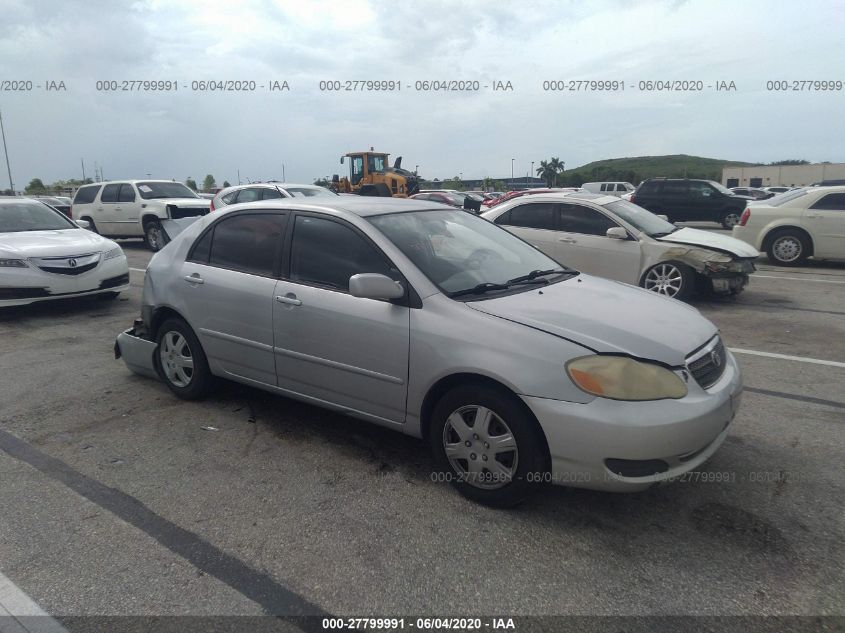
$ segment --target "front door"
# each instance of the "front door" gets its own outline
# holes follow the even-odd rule
[[[118,192],[118,203],[114,209],[114,218],[116,226],[120,226],[114,231],[119,234],[130,235],[143,235],[143,229],[140,223],[141,200],[137,194],[134,187],[131,183],[122,183]]]
[[[120,205],[118,201],[118,195],[120,187],[120,183],[111,183],[104,186],[100,194],[99,203],[95,203],[93,213],[95,224],[98,231],[104,235],[120,235],[122,227],[118,222],[119,210]]]
[[[622,240],[606,236],[607,229],[621,226],[609,217],[597,210],[582,204],[567,203],[559,205],[561,238],[563,251],[561,256],[564,262],[576,269],[587,273],[636,285],[639,281],[641,253],[640,243],[635,239]]]
[[[398,274],[384,254],[355,228],[340,220],[303,214],[295,216],[286,278],[278,282],[274,293],[273,316],[278,386],[286,390],[392,422],[402,423],[405,419],[408,374],[410,311],[408,307],[385,301],[354,297],[349,292],[349,277],[359,273],[379,273],[398,278]]]

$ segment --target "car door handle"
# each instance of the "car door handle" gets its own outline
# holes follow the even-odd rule
[[[810,219],[818,219],[823,217],[823,216],[818,214],[815,214],[811,215],[807,215],[806,217]]]
[[[183,279],[188,282],[194,284],[203,284],[204,280],[197,274],[195,273],[191,275],[185,276],[184,275]]]
[[[284,296],[278,295],[274,297],[276,301],[283,304],[295,306],[302,306],[302,301],[296,298],[295,295],[289,296]]]
[[[572,238],[558,238],[558,242],[573,244],[577,243],[577,240],[576,240]]]

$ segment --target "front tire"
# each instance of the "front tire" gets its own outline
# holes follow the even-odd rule
[[[88,222],[90,226],[89,225],[89,230],[95,234],[99,234],[99,232],[94,221],[89,217],[84,217],[80,218],[80,219]]]
[[[157,348],[154,356],[159,374],[173,393],[180,398],[188,400],[200,399],[208,393],[212,384],[213,377],[210,371],[206,357],[198,339],[186,322],[177,318],[170,318],[163,322],[158,330],[156,338]]]
[[[144,233],[145,241],[149,249],[154,252],[158,252],[166,245],[167,241],[166,235],[158,219],[153,219],[146,222],[144,226]]]
[[[798,231],[790,229],[778,231],[768,240],[767,254],[769,258],[773,263],[784,266],[797,266],[803,264],[809,256],[811,251],[811,244],[805,235]]]
[[[495,507],[511,507],[525,500],[535,491],[548,469],[542,433],[536,422],[513,397],[492,388],[477,384],[457,387],[446,393],[434,407],[429,433],[429,440],[437,462],[438,470],[462,495],[476,502]]]
[[[660,295],[684,301],[692,295],[695,284],[695,274],[693,270],[680,262],[672,261],[665,261],[657,264],[649,269],[643,276],[639,286]]]

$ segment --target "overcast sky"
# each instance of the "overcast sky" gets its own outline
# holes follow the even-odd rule
[[[509,176],[513,157],[517,176],[526,174],[532,162],[557,156],[570,168],[601,158],[680,153],[735,160],[768,161],[791,158],[845,163],[845,92],[767,92],[766,80],[845,79],[845,2],[838,0],[773,1],[769,0],[621,0],[553,2],[310,0],[185,1],[147,0],[0,0],[0,80],[65,81],[66,92],[0,92],[0,103],[16,190],[36,176],[47,182],[81,175],[81,157],[90,177],[97,161],[106,178],[203,178],[207,172],[222,180],[281,178],[284,163],[288,182],[306,182],[341,171],[340,154],[370,147],[404,157],[403,164],[428,178]],[[639,80],[735,81],[737,92],[648,93],[637,90]],[[416,80],[511,81],[513,92],[427,93],[414,91]],[[290,92],[193,93],[192,80],[288,81]],[[319,90],[320,80],[402,80],[401,93],[326,93]],[[96,91],[96,80],[178,80],[177,93],[105,93]],[[543,92],[543,80],[625,80],[624,93]],[[4,160],[0,156],[0,189],[9,185]]]

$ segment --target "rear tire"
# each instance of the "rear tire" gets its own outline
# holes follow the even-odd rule
[[[484,385],[466,384],[455,388],[445,394],[434,408],[429,429],[429,441],[435,456],[438,472],[464,496],[479,503],[500,508],[511,507],[523,501],[536,491],[548,471],[546,452],[541,431],[536,422],[513,397]]]
[[[811,254],[812,245],[808,238],[800,231],[793,229],[784,229],[775,232],[772,236],[767,238],[768,245],[766,251],[771,262],[782,266],[797,266],[803,264]]]
[[[166,235],[158,219],[150,219],[144,225],[144,237],[147,247],[154,252],[160,251],[168,242]]]
[[[719,221],[723,228],[730,230],[739,223],[741,214],[736,212],[735,210],[729,210],[724,212],[721,216]]]
[[[213,377],[210,371],[206,357],[199,341],[190,326],[180,318],[169,318],[162,323],[156,334],[157,347],[154,356],[157,371],[164,382],[177,397],[188,400],[202,399],[208,393],[213,383]]]

